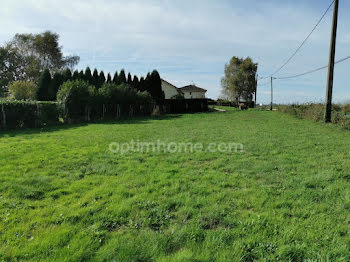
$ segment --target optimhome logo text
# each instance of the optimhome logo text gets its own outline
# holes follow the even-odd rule
[[[145,142],[137,140],[137,141],[132,140],[127,143],[122,143],[114,142],[110,143],[109,148],[110,152],[116,154],[139,153],[194,153],[198,152],[219,153],[240,153],[244,152],[244,148],[243,144],[237,143],[215,143],[215,142],[205,145],[201,143],[195,143],[187,142],[179,143],[173,142],[167,143],[159,140],[155,142]]]

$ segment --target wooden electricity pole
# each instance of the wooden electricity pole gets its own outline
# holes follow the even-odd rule
[[[272,112],[273,108],[273,77],[271,77],[271,100],[270,109]]]
[[[335,0],[334,3],[334,11],[333,16],[332,31],[330,47],[330,54],[329,58],[328,75],[327,84],[326,101],[325,122],[327,123],[331,122],[332,114],[332,95],[333,91],[334,69],[335,56],[336,46],[337,27],[338,19],[338,12],[339,0]]]
[[[254,104],[255,102],[254,106],[256,109],[257,105],[256,103],[257,101],[257,91],[258,79],[258,75],[256,75],[255,86],[255,92],[254,97],[255,95],[254,102],[255,100]]]

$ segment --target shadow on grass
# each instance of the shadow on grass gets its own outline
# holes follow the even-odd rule
[[[144,124],[155,120],[158,121],[163,121],[172,120],[178,118],[182,116],[182,114],[170,114],[166,115],[151,117],[152,116],[142,117],[134,117],[132,118],[126,117],[118,119],[111,119],[100,121],[89,122],[74,124],[62,124],[53,126],[49,126],[40,128],[28,128],[13,130],[4,130],[0,131],[0,137],[15,137],[21,135],[28,135],[54,132],[64,130],[68,130],[75,129],[93,124],[113,125],[118,124],[118,125],[129,124]]]

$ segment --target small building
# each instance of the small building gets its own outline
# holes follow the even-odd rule
[[[204,99],[206,98],[205,94],[206,95],[207,90],[200,88],[194,85],[189,85],[178,89],[184,94],[184,98],[187,99]]]
[[[162,85],[162,91],[163,91],[165,95],[165,99],[172,99],[177,96],[182,94],[182,93],[177,87],[163,79],[161,79]]]

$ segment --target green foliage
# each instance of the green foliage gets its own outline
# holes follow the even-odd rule
[[[119,83],[123,84],[124,82],[124,84],[128,82],[127,81],[124,69],[122,70],[121,71],[118,78]]]
[[[25,101],[0,101],[0,129],[13,129],[26,128],[43,127],[49,125],[53,125],[58,124],[59,120],[60,107],[57,103],[53,102],[47,102]]]
[[[128,73],[127,83],[130,85],[132,85],[133,80],[131,74],[132,73]]]
[[[85,81],[79,80],[69,81],[64,83],[61,87],[57,95],[57,101],[63,105],[64,111],[64,116],[63,116],[65,120],[70,119],[84,120],[86,113],[87,107],[93,104],[92,98],[94,98],[95,88]]]
[[[99,80],[100,80],[98,71],[96,70],[98,69],[94,69],[91,81],[89,83],[94,86],[97,87],[99,86]]]
[[[70,80],[74,80],[72,81],[80,79],[79,71],[77,70],[75,70],[72,76],[72,79]]]
[[[68,76],[60,73],[55,73],[53,77],[50,85],[49,94],[50,101],[56,101],[56,99],[57,93],[60,87],[63,83],[67,81],[65,78]]]
[[[85,81],[91,84],[92,84],[92,75],[91,70],[88,66],[85,70],[85,72],[83,78],[81,72],[80,75],[79,80]]]
[[[146,85],[147,90],[156,101],[161,102],[163,99],[164,101],[164,94],[162,90],[161,83],[161,79],[159,74],[155,69],[146,79],[147,84]]]
[[[98,85],[96,86],[98,89],[101,88],[101,87],[104,83],[105,85],[106,79],[105,75],[103,71],[101,71],[99,75]]]
[[[111,75],[112,74],[108,73],[106,83],[112,83],[112,80]]]
[[[50,95],[51,79],[51,75],[48,69],[45,69],[42,73],[40,77],[36,93],[37,100],[40,101],[50,101],[52,93]]]
[[[39,34],[16,34],[12,41],[10,41],[9,45],[16,53],[21,58],[21,62],[15,68],[21,68],[25,74],[25,79],[37,82],[42,71],[46,69],[53,73],[67,68],[71,68],[78,64],[80,58],[77,56],[69,56],[65,57],[63,56],[62,47],[59,43],[59,35],[49,31]],[[17,71],[15,71],[16,79],[18,79]]]
[[[295,118],[279,112],[255,111],[238,111],[228,108],[226,113],[170,115],[154,118],[144,117],[84,125],[78,125],[11,132],[0,132],[0,195],[0,261],[284,261],[349,261],[349,225],[350,163],[348,155],[350,144],[350,132],[337,127]],[[128,143],[132,140],[150,142],[161,140],[167,143],[202,143],[206,148],[211,142],[240,143],[244,144],[244,153],[196,152],[161,153],[153,152],[145,153],[111,154],[108,149],[110,142]]]
[[[323,121],[325,114],[325,105],[320,103],[316,104],[317,103],[309,103],[308,104],[304,104],[282,105],[278,106],[279,110],[284,113],[290,114],[299,118],[304,118],[309,119],[315,121]],[[332,123],[339,125],[347,129],[350,129],[349,106],[348,104],[342,105],[334,104],[332,110]]]
[[[72,80],[72,71],[68,68],[64,70],[62,74],[63,76],[63,81],[65,82],[71,80]]]
[[[119,81],[119,77],[118,72],[115,72],[113,79],[113,83],[118,85],[122,83]]]
[[[79,73],[78,79],[73,79],[75,80],[79,80],[86,81],[85,78],[86,75],[82,69]]]
[[[253,95],[255,93],[256,83],[256,76],[258,65],[253,62],[251,58],[244,59],[236,57],[232,57],[229,63],[225,65],[225,75],[221,81],[222,89],[222,93],[225,98],[231,101],[235,101],[238,105],[241,99],[249,102],[252,101]]]
[[[182,93],[178,93],[178,94],[170,98],[173,99],[185,99],[184,96],[184,94]]]
[[[15,81],[24,80],[25,78],[25,66],[24,68],[25,63],[24,58],[20,55],[18,51],[14,46],[8,44],[4,46],[5,47],[0,46],[0,93],[4,93],[10,83]]]
[[[133,79],[132,84],[131,84],[133,88],[135,88],[137,90],[142,91],[140,89],[140,85],[138,77],[135,75]]]
[[[36,98],[36,86],[33,82],[23,81],[16,81],[11,84],[10,84],[8,88],[10,97],[16,100],[35,100]]]

